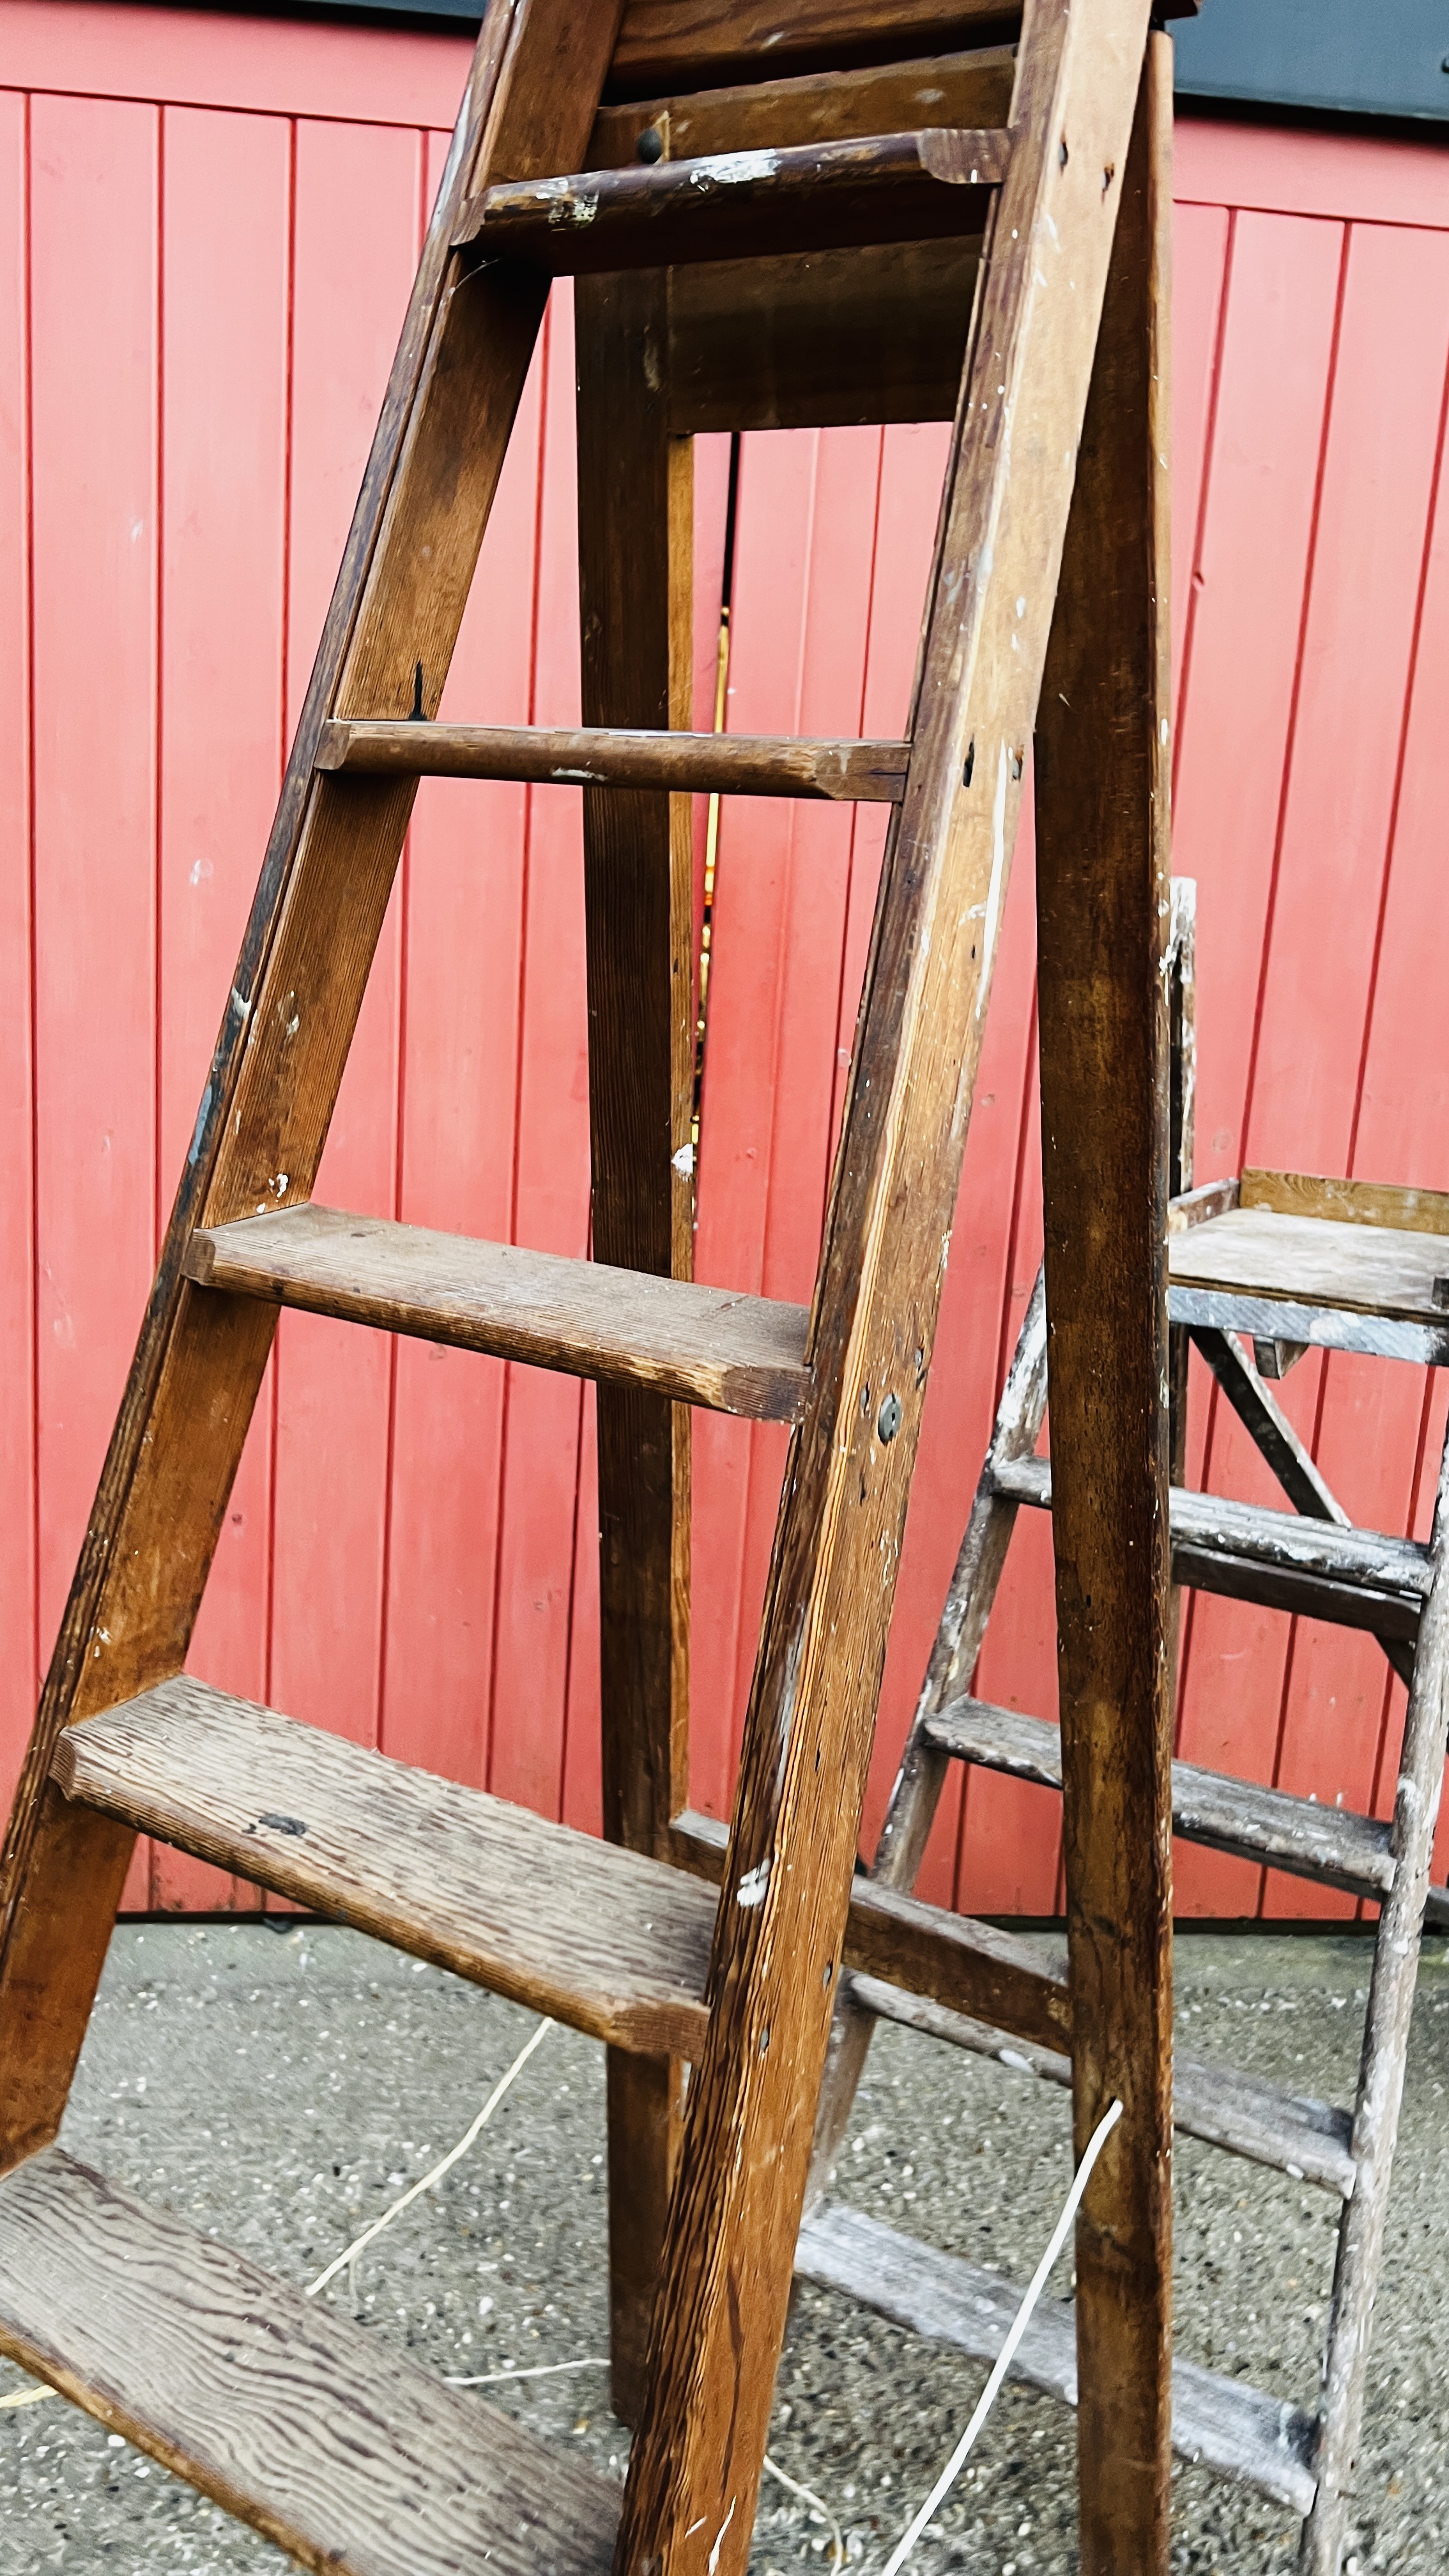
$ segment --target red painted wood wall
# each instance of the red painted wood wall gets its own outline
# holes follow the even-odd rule
[[[47,0],[0,0],[0,1558],[0,1748],[7,1794],[75,1556],[193,1112],[468,55],[455,39]],[[1449,336],[1449,156],[1424,146],[1191,122],[1179,129],[1176,414],[1177,868],[1200,886],[1200,1179],[1252,1160],[1444,1186],[1449,1049],[1442,849],[1449,802],[1449,497],[1439,491]],[[192,1660],[212,1680],[582,1824],[598,1811],[592,1402],[574,1382],[287,1315],[234,1498]],[[319,1184],[333,1202],[578,1254],[586,1248],[588,1182],[578,809],[566,791],[425,785]],[[722,821],[700,1168],[699,1275],[786,1298],[808,1295],[883,834],[877,811],[739,804]],[[740,729],[891,732],[902,720],[946,433],[935,427],[749,437],[741,466],[729,723]],[[916,1688],[1039,1245],[1029,851],[1010,896],[886,1682],[872,1829]],[[1351,1805],[1386,1805],[1402,1695],[1371,1643],[1202,1597],[1185,1626],[1182,1750]],[[447,698],[459,716],[564,723],[577,717],[569,321],[562,299],[550,317]],[[727,1805],[783,1450],[776,1430],[697,1416],[695,1799]],[[1299,1367],[1285,1400],[1356,1517],[1424,1531],[1445,1396],[1417,1370],[1338,1357]],[[978,1773],[950,1794],[927,1869],[929,1891],[981,1910],[1048,1912],[1057,1900],[1056,1805]],[[980,1677],[988,1695],[1048,1715],[1055,1705],[1047,1531],[1019,1535]],[[1184,1851],[1181,1901],[1205,1914],[1303,1911],[1302,1885]],[[701,721],[707,721],[722,560],[725,448],[699,445]],[[1267,1500],[1265,1470],[1197,1384],[1192,1474]],[[208,1907],[255,1900],[215,1872],[160,1851],[137,1860],[131,1903]]]

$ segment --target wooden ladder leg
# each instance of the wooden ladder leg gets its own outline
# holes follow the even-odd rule
[[[1019,1506],[995,1490],[995,1476],[1003,1465],[1034,1455],[1046,1402],[1046,1329],[1043,1279],[1039,1271],[1000,1401],[990,1443],[870,1874],[890,1887],[910,1892],[921,1866],[950,1759],[927,1739],[927,1725],[949,1701],[966,1691],[982,1648]],[[852,1978],[842,1978],[817,2116],[807,2209],[828,2190],[874,2030],[875,2017],[854,1999]]]
[[[425,713],[436,711],[545,303],[546,282],[496,268],[466,277],[449,244],[466,192],[491,170],[548,172],[575,165],[586,144],[615,40],[615,11],[579,11],[570,0],[496,0],[488,11],[289,766],[273,832],[150,1302],[34,1729],[0,1874],[0,2171],[56,2135],[118,1903],[131,1836],[95,1811],[70,1811],[48,1780],[61,1728],[133,1696],[181,1670],[271,1340],[274,1310],[192,1288],[181,1267],[192,1230],[309,1198],[412,806],[413,782],[320,777],[313,770],[323,725],[331,715],[407,716],[420,686]]]
[[[1147,0],[1041,0],[1029,6],[1017,67],[1011,164],[998,198],[965,372],[915,701],[910,768],[883,875],[809,1335],[810,1391],[787,1460],[709,1979],[710,2024],[692,2085],[651,2336],[647,2400],[632,2450],[614,2566],[625,2576],[740,2576],[746,2567],[828,2036],[902,1533],[1003,900],[1148,19]]]
[[[1303,2529],[1299,2564],[1304,2576],[1338,2576],[1347,2530],[1365,2401],[1370,2334],[1379,2280],[1430,1869],[1443,1786],[1449,1719],[1449,1448],[1446,1442],[1434,1514],[1432,1580],[1420,1623],[1395,1800],[1393,1834],[1396,1873],[1378,1925],[1352,2142],[1356,2181],[1341,2222],[1320,2406],[1316,2500]]]
[[[1169,1065],[1163,962],[1168,917],[1168,238],[1172,102],[1171,41],[1153,35],[1144,69],[1037,726],[1037,798],[1044,1215],[1066,1874],[1072,1997],[1074,2133],[1079,2155],[1114,2097],[1125,2106],[1085,2201],[1076,2236],[1080,2546],[1083,2576],[1142,2576],[1168,2566],[1172,2107],[1168,1434],[1165,1252]]]
[[[690,798],[616,789],[584,791],[594,1258],[621,1267],[687,1278],[692,1275],[692,859]],[[667,417],[668,272],[646,270],[576,283],[583,722],[587,725],[676,730],[692,723],[692,442],[669,436]],[[603,1809],[607,1838],[668,1860],[670,1818],[687,1804],[690,1411],[638,1387],[598,1385]],[[610,2050],[607,2065],[612,2390],[615,2413],[632,2425],[642,2404],[648,2329],[680,2133],[681,2062]]]

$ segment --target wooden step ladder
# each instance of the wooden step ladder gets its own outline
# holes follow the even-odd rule
[[[366,2576],[597,2570],[735,2576],[745,2565],[841,1959],[1075,2058],[1079,2140],[1116,2093],[1128,2108],[1092,2183],[1079,2250],[1084,2568],[1166,2568],[1169,2074],[1167,1586],[1161,1236],[1165,1186],[1165,332],[1170,50],[1137,0],[827,0],[490,1],[141,1334],[5,1844],[0,1910],[0,2346],[313,2567]],[[138,1829],[565,2019],[607,2043],[614,2400],[636,2428],[624,2498],[188,2227],[75,2164],[54,2144]],[[1120,1711],[1116,1799],[1149,1863],[1122,1879],[1085,1739],[1076,1775],[1083,1888],[1121,1937],[1108,1975],[1057,1974],[1022,1943],[851,1878],[861,1801],[986,1001],[1049,634],[1053,659],[1037,733],[1049,1026],[1075,1110],[1050,1205],[1083,1280],[1084,1333],[1053,1392],[1059,1431],[1080,1416],[1078,1509],[1101,1506],[1085,1433],[1088,1390],[1121,1428],[1112,1493],[1146,1541],[1115,1596],[1138,1651],[1129,1671],[1081,1625],[1083,1680]],[[598,1379],[605,1842],[599,1844],[207,1688],[184,1671],[198,1606],[282,1303]],[[314,1207],[311,1192],[420,775],[571,781],[584,789],[594,1260],[565,1262]],[[878,798],[894,808],[814,1299],[808,1313],[693,1285],[691,792]],[[702,427],[949,414],[955,424],[905,742],[720,741],[690,736],[690,435]],[[568,735],[437,724],[436,712],[552,278],[577,278],[583,728]],[[671,1866],[686,1761],[689,1407],[701,1404],[793,1425],[720,1901]],[[1103,1353],[1089,1199],[1118,1214],[1108,1287],[1142,1319],[1136,1343]],[[1085,1029],[1081,969],[1114,1007]],[[1074,1480],[1059,1438],[1057,1518]]]
[[[1175,1404],[1170,1518],[1174,1583],[1374,1633],[1409,1692],[1392,1823],[1174,1761],[1170,1786],[1173,1835],[1355,1895],[1380,1908],[1354,2108],[1299,2097],[1226,2068],[1175,2059],[1173,2115],[1176,2129],[1325,2190],[1342,2204],[1320,2400],[1311,2412],[1178,2364],[1173,2373],[1173,2444],[1184,2457],[1249,2484],[1304,2516],[1300,2563],[1307,2576],[1338,2576],[1347,2533],[1422,1930],[1449,1925],[1449,1888],[1429,1879],[1449,1728],[1449,1445],[1442,1462],[1429,1544],[1353,1528],[1270,1389],[1310,1346],[1449,1366],[1449,1194],[1248,1170],[1172,1199],[1167,1242]],[[873,1866],[872,1883],[909,1891],[919,1868],[949,1763],[970,1762],[1061,1792],[1064,1746],[1057,1726],[974,1699],[970,1688],[1019,1509],[1053,1509],[1052,1466],[1036,1454],[1048,1392],[1049,1260],[1029,1303]],[[801,2235],[799,2270],[984,2358],[994,2358],[1015,2306],[1007,2285],[824,2200],[876,2019],[898,2021],[1060,2083],[1070,2081],[1070,2061],[882,1980],[858,1975],[844,1980],[819,2114],[811,2210]],[[1285,1513],[1185,1490],[1186,1345],[1195,1344],[1294,1507]],[[1173,1178],[1191,1182],[1193,1071],[1192,953],[1195,889],[1175,884],[1169,964],[1175,986]],[[1076,2371],[1067,2311],[1060,2309],[1020,2351],[1021,2374],[1075,2403]]]

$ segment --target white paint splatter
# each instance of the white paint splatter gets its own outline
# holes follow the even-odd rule
[[[733,2520],[737,2504],[737,2498],[732,2500],[728,2514],[718,2533],[708,2558],[708,2576],[715,2576],[723,2544],[724,2539]]]
[[[745,1874],[739,1884],[737,1900],[741,1908],[748,1910],[758,1907],[764,1900],[772,1865],[769,1857]]]

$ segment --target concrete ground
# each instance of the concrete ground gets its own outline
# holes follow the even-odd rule
[[[68,2148],[302,2284],[456,2141],[532,2026],[532,2016],[341,1930],[243,1923],[120,1928],[64,2132]],[[628,2440],[607,2407],[601,2050],[562,2030],[551,2032],[470,2154],[401,2217],[329,2294],[437,2371],[464,2375],[578,2361],[579,2369],[485,2391],[553,2442],[621,2478]],[[879,2032],[842,2171],[841,2192],[899,2226],[1026,2281],[1068,2181],[1066,2098],[1054,2088],[895,2028]],[[1449,2559],[1449,1950],[1436,1939],[1421,1984],[1382,2295],[1351,2570],[1441,2571]],[[839,2516],[851,2562],[873,2576],[949,2452],[985,2374],[832,2294],[807,2288],[797,2297],[780,2376],[771,2457]],[[285,2559],[59,2399],[0,2415],[0,2562],[8,2576],[281,2576]],[[1314,2390],[1330,2280],[1336,2205],[1322,2194],[1184,2140],[1177,2162],[1178,2350],[1306,2403]],[[1190,1936],[1179,1943],[1179,2008],[1190,2051],[1351,2101],[1369,1953],[1361,1939]],[[970,2471],[913,2562],[925,2575],[1062,2576],[1075,2567],[1072,2416],[1046,2399],[1008,2388],[986,2428]],[[1175,2479],[1174,2569],[1286,2571],[1298,2540],[1293,2517],[1192,2470]],[[830,2566],[829,2529],[779,2483],[765,2483],[752,2564],[757,2576]]]

